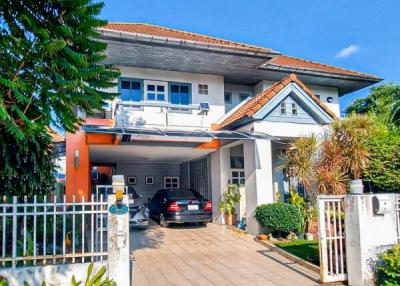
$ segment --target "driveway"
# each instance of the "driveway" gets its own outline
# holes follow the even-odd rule
[[[199,285],[261,285],[265,286],[272,285],[304,286],[309,285],[318,285],[318,275],[297,264],[290,261],[276,253],[268,250],[256,242],[251,237],[212,223],[205,227],[179,225],[163,228],[154,225],[145,230],[136,230],[131,232],[131,247],[135,261],[133,277],[134,286]]]

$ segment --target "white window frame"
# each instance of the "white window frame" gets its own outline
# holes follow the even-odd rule
[[[160,81],[155,81],[145,80],[143,86],[144,84],[144,100],[148,102],[168,102],[168,82]],[[148,100],[148,85],[155,85],[155,92],[154,90],[155,96],[155,100]],[[164,101],[157,100],[157,86],[163,86],[164,88]]]
[[[208,95],[208,84],[198,84],[198,94],[204,95]]]
[[[287,113],[287,104],[285,102],[281,102],[280,105],[280,114],[282,115],[286,115]]]
[[[297,116],[298,114],[298,105],[295,103],[291,103],[291,107],[292,115]]]
[[[231,183],[233,184],[235,183],[233,183],[234,179],[238,179],[239,185],[240,187],[244,187],[246,185],[240,183],[241,179],[243,179],[245,184],[246,180],[246,178],[245,169],[231,169],[231,174],[230,172],[231,179]],[[233,176],[233,172],[237,172],[238,174],[238,176],[236,177]],[[241,172],[245,173],[244,174],[244,176],[241,176]]]
[[[180,187],[180,180],[179,176],[164,176],[164,189],[179,189]],[[167,180],[172,180],[170,181],[175,180],[176,182],[176,187],[172,187],[173,182],[169,183],[171,184],[171,187],[167,187]]]

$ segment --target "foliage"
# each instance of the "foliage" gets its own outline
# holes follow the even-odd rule
[[[304,219],[302,214],[298,206],[293,205],[286,203],[274,203],[270,204],[263,204],[256,207],[255,216],[257,220],[261,225],[266,227],[273,232],[279,235],[286,234],[290,232],[300,232],[301,230]]]
[[[315,162],[317,157],[318,141],[317,137],[314,134],[308,137],[301,137],[291,142],[282,161],[283,161],[282,166],[286,171],[289,176],[298,178],[298,179],[302,184],[307,192],[311,192],[312,176],[313,178]]]
[[[302,214],[303,219],[302,226],[302,230],[303,232],[307,232],[307,228],[311,221],[313,216],[312,209],[311,205],[310,205],[305,201],[303,197],[298,194],[299,193],[292,189],[290,191],[290,197],[288,201],[291,205],[297,206],[300,210]]]
[[[400,113],[400,85],[392,83],[390,83],[370,88],[370,94],[364,98],[357,99],[345,110],[347,114],[355,113],[364,114],[372,114],[378,117],[383,119],[387,124],[392,124],[399,125]]]
[[[0,127],[0,196],[23,195],[30,197],[36,194],[46,195],[54,188],[55,180],[55,166],[53,154],[53,149],[50,144],[52,138],[46,133],[33,134],[25,136],[21,141],[14,141],[13,136],[6,132],[1,132],[5,130]]]
[[[380,264],[377,269],[377,285],[393,286],[400,285],[400,245],[397,245],[380,255],[379,254]]]
[[[370,138],[368,142],[370,150],[370,156],[369,163],[363,174],[364,181],[375,191],[397,192],[400,188],[400,131],[396,128],[390,128],[386,125],[380,123],[374,135]]]
[[[104,100],[113,98],[116,94],[104,91],[117,85],[115,79],[119,76],[119,72],[115,71],[112,66],[102,63],[106,58],[106,44],[98,40],[99,34],[95,29],[104,26],[106,22],[98,18],[104,3],[94,3],[90,0],[73,0],[61,1],[33,0],[19,1],[5,0],[0,2],[0,56],[2,63],[0,67],[0,125],[4,127],[7,132],[19,140],[32,131],[52,124],[62,127],[65,131],[74,132],[83,121],[75,116],[78,109],[91,115],[93,109],[101,109]]]
[[[315,264],[319,266],[319,244],[318,240],[294,240],[290,241],[279,241],[275,243],[274,244],[288,252],[305,260]]]
[[[87,276],[84,285],[87,286],[118,286],[115,282],[111,280],[107,277],[103,280],[103,275],[104,275],[106,271],[106,267],[104,266],[96,273],[92,276],[94,265],[95,264],[91,263],[88,268],[87,272]],[[77,282],[75,276],[72,276],[71,286],[77,286],[82,285],[82,282]],[[0,277],[0,286],[8,286],[7,280]],[[41,286],[47,286],[46,282],[42,282]],[[28,282],[24,282],[24,286],[29,286]]]
[[[235,205],[237,205],[240,201],[240,193],[237,185],[232,184],[228,183],[225,188],[225,190],[223,194],[223,200],[220,201],[219,205],[221,213],[224,213],[230,215],[234,214],[236,210],[235,209]]]

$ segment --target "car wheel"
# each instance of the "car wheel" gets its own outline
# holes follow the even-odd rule
[[[199,224],[202,226],[207,226],[208,221],[204,221]]]
[[[168,223],[165,221],[164,216],[161,212],[159,219],[160,225],[160,226],[164,228],[167,227],[168,227]]]

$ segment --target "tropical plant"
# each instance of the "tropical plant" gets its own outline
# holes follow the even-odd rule
[[[85,286],[117,286],[117,284],[112,280],[107,277],[104,280],[103,277],[106,272],[106,267],[104,266],[96,273],[92,275],[94,267],[94,263],[91,263],[88,268],[87,273],[86,279],[84,283]],[[73,275],[72,277],[71,286],[77,286],[82,285],[82,282],[77,282],[75,276]],[[9,286],[8,282],[7,282],[6,278],[2,278],[0,275],[0,286]],[[46,282],[42,282],[40,286],[47,286]],[[29,286],[28,282],[24,282],[24,286]]]
[[[303,218],[302,229],[303,232],[306,232],[310,223],[312,219],[313,214],[312,213],[312,208],[311,204],[307,203],[302,196],[300,196],[298,192],[297,193],[294,189],[290,189],[290,197],[288,201],[289,204],[297,206],[300,210]]]
[[[377,267],[377,271],[376,275],[377,285],[382,286],[396,286],[400,285],[400,245],[393,246],[394,247],[379,255],[379,266]]]
[[[235,207],[240,201],[240,193],[237,185],[232,184],[228,183],[225,188],[225,190],[223,194],[223,198],[220,202],[220,207],[221,213],[227,214],[230,215],[234,214],[236,210]]]
[[[311,136],[305,137],[300,137],[291,142],[282,159],[282,167],[290,177],[296,177],[304,187],[307,193],[310,193],[312,190],[312,179],[314,174],[315,168],[315,164],[317,157],[318,143],[318,139],[313,133]]]
[[[303,216],[299,207],[295,205],[293,205],[286,203],[274,203],[270,204],[263,204],[256,207],[255,216],[257,220],[262,226],[266,227],[275,234],[279,236],[283,236],[290,232],[299,232],[301,231],[304,220]]]

